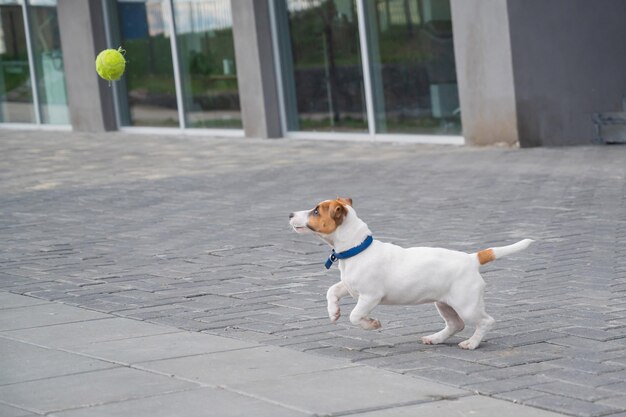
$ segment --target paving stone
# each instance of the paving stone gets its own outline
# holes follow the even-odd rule
[[[607,331],[595,328],[583,327],[577,326],[572,327],[567,327],[559,330],[559,332],[571,335],[594,340],[601,341],[605,341],[619,338],[624,336]],[[605,300],[609,297],[605,297],[604,300]]]
[[[198,333],[180,332],[160,334],[106,341],[77,345],[76,343],[65,350],[120,363],[129,364],[187,356],[248,348],[256,346],[256,344],[240,341],[233,339]]]
[[[97,343],[112,340],[124,339],[149,335],[171,333],[176,331],[170,327],[160,326],[129,319],[108,316],[104,319],[51,325],[44,327],[24,329],[4,332],[6,336],[31,343],[56,347],[67,347],[89,343]],[[79,312],[85,310],[73,308]]]
[[[184,412],[188,415],[213,415],[227,417],[232,417],[246,415],[252,415],[260,417],[306,417],[305,413],[257,399],[220,389],[203,388],[193,390],[103,405],[55,413],[54,417],[108,417],[121,416],[148,417],[168,417],[180,415]]]
[[[620,380],[620,382],[610,383],[602,386],[602,388],[606,389],[607,390],[611,390],[615,392],[619,392],[623,393],[626,389],[626,383],[624,380]]]
[[[592,402],[579,400],[567,397],[556,395],[547,395],[533,398],[524,401],[524,404],[544,409],[546,409],[570,415],[584,417],[591,416],[589,417],[601,416],[615,413],[622,411],[614,407]]]
[[[483,396],[471,396],[452,400],[447,400],[415,405],[407,406],[356,414],[353,415],[356,417],[411,417],[425,415],[432,417],[446,417],[454,415],[471,415],[483,417],[556,417],[560,415],[553,413],[510,403]]]
[[[625,368],[616,364],[608,364],[577,358],[575,359],[560,359],[552,361],[550,364],[556,367],[560,367],[573,369],[597,375],[614,372],[619,369]]]
[[[0,403],[0,416],[5,417],[31,417],[37,415],[28,411],[8,405]]]
[[[449,387],[413,379],[409,380],[405,377],[393,373],[362,366],[353,367],[306,374],[233,385],[232,389],[265,399],[319,414],[351,414],[359,410],[435,400],[445,398],[465,396],[466,392]],[[342,395],[337,395],[337,387],[346,387],[342,391]]]
[[[531,389],[518,389],[520,390],[515,390],[498,393],[493,394],[493,397],[503,399],[517,403],[522,403],[526,400],[533,398],[539,397],[545,395],[545,393]]]
[[[20,383],[0,386],[0,400],[16,406],[42,413],[48,413],[74,407],[84,407],[103,403],[159,394],[193,388],[195,384],[132,369],[123,367],[117,368]]]
[[[473,374],[468,374],[445,368],[421,368],[417,370],[410,370],[403,372],[404,374],[413,375],[427,379],[432,379],[442,383],[463,387],[489,381],[493,381],[493,379],[484,377],[484,376]]]
[[[50,304],[27,306],[3,310],[0,316],[0,331],[6,331],[20,329],[27,329],[54,324],[78,322],[83,322],[105,318],[106,316],[96,312],[84,310],[77,312],[73,309],[60,304]],[[23,314],[26,310],[29,314]]]
[[[467,388],[482,394],[489,395],[516,390],[531,388],[538,384],[550,381],[542,375],[526,375],[528,376],[523,376],[511,378],[504,380],[499,380],[484,382],[480,382],[466,385]]]
[[[555,379],[580,385],[586,385],[594,387],[601,387],[619,383],[622,379],[617,379],[610,376],[610,374],[595,375],[590,373],[574,369],[560,368],[555,367],[554,369],[544,371],[542,374],[552,379]]]
[[[308,372],[312,369],[331,369],[351,366],[342,361],[270,346],[247,348],[244,353],[240,350],[220,352],[147,362],[137,365],[143,369],[179,376],[192,380],[215,386],[222,385],[229,385],[272,378],[282,376],[286,376]]]
[[[559,395],[565,396],[591,402],[595,402],[601,399],[604,399],[612,396],[612,392],[606,389],[599,388],[595,388],[588,386],[565,383],[565,382],[560,381],[558,382],[554,382],[543,384],[538,384],[533,386],[532,389],[537,391]]]
[[[612,407],[623,410],[626,410],[626,402],[626,398],[623,396],[613,396],[615,397],[606,398],[599,401],[598,402],[599,404],[608,405],[606,406]]]
[[[52,349],[45,348],[5,338],[0,336],[0,370],[0,385],[10,384],[79,373],[116,367],[116,365],[111,363],[83,357]]]
[[[46,301],[40,299],[13,294],[8,292],[0,291],[0,309],[16,308],[42,304],[46,304]]]
[[[539,330],[540,331],[535,331],[524,334],[516,334],[514,335],[496,338],[489,338],[490,343],[498,344],[513,347],[528,345],[540,342],[548,341],[555,338],[561,338],[562,335],[553,331]]]
[[[478,371],[475,373],[489,378],[500,379],[504,379],[528,375],[539,375],[546,371],[557,369],[551,365],[551,361],[547,362],[539,362],[502,368],[495,368],[491,367],[482,371]]]
[[[316,353],[334,358],[339,358],[348,360],[352,362],[357,362],[362,361],[366,359],[370,359],[375,357],[376,355],[369,353],[344,347],[330,346],[326,346],[320,349],[316,349]]]

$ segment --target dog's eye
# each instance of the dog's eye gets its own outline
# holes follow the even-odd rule
[[[314,214],[312,215],[319,216],[319,212],[317,208],[315,209],[314,209],[312,213]]]

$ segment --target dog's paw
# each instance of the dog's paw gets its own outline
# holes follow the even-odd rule
[[[380,321],[376,319],[366,318],[361,321],[362,327],[363,329],[370,330],[374,330],[378,329],[382,327],[382,325]]]
[[[341,315],[339,307],[335,308],[337,309],[330,309],[328,310],[329,316],[331,323],[336,323],[338,319],[339,319]]]
[[[426,345],[433,345],[441,343],[433,337],[432,336],[425,336],[421,338],[422,343]]]
[[[479,344],[479,341],[478,343],[469,339],[459,343],[458,346],[462,348],[463,349],[469,350],[473,350],[477,348]]]

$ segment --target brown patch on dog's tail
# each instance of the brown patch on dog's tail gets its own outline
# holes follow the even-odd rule
[[[483,265],[496,259],[495,253],[494,253],[493,249],[486,249],[476,253],[480,265]]]
[[[504,256],[515,253],[527,248],[534,241],[531,239],[525,239],[523,240],[511,245],[500,247],[495,247],[483,250],[476,253],[477,259],[480,265],[483,265],[497,259],[499,259]]]

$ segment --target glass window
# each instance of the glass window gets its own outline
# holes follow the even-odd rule
[[[33,101],[24,22],[22,7],[17,1],[4,1],[0,2],[0,122],[36,123]]]
[[[42,123],[57,124],[69,124],[69,119],[63,61],[55,0],[31,0],[29,11],[30,24],[34,63],[36,68],[38,95],[41,112]]]
[[[119,100],[122,125],[145,126],[171,126],[178,127],[179,123],[170,39],[171,30],[168,24],[167,8],[164,0],[119,0],[116,5],[119,28],[119,44],[126,50],[127,64],[125,74],[116,84],[119,88],[121,99]]]
[[[449,0],[369,0],[365,2],[373,95],[377,133],[460,134],[461,130],[459,102],[454,57],[452,29]]]
[[[187,127],[198,128],[242,128],[237,81],[230,0],[174,0],[175,24],[184,96]]]
[[[367,132],[368,128],[366,111],[356,4],[354,0],[286,0],[277,2],[276,14],[281,46],[281,52],[288,130],[322,131],[354,131]]]

